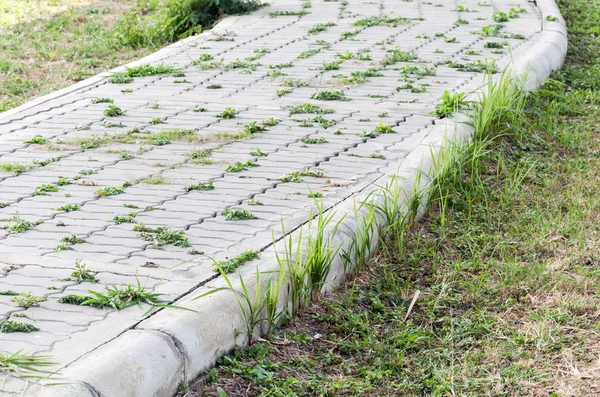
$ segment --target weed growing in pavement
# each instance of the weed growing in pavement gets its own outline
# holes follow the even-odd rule
[[[111,104],[105,109],[104,114],[105,116],[110,117],[115,117],[123,115],[124,113],[121,108],[118,107],[113,104]]]
[[[260,257],[260,252],[252,250],[248,250],[238,255],[233,258],[221,261],[213,261],[213,271],[218,272],[222,271],[225,273],[231,273],[235,271],[239,267],[247,262],[251,261]]]
[[[266,157],[267,155],[267,154],[261,151],[260,148],[257,148],[257,149],[249,153],[252,156],[262,157]]]
[[[65,236],[59,241],[71,244],[75,244],[84,243],[85,241],[85,239],[77,236],[78,235],[72,234],[74,235]]]
[[[297,59],[305,59],[315,55],[321,52],[321,49],[319,48],[312,48],[308,50],[300,53],[297,57]]]
[[[338,70],[341,62],[337,61],[333,61],[325,64],[318,69],[324,72],[325,71]]]
[[[469,108],[470,102],[463,100],[466,95],[464,92],[456,92],[451,94],[448,90],[446,90],[435,106],[435,110],[430,113],[435,115],[440,118],[446,118],[451,116],[459,110]]]
[[[279,177],[277,180],[281,182],[288,183],[292,182],[293,183],[298,183],[302,182],[302,180],[299,172],[295,171],[297,172],[291,172],[290,174]]]
[[[96,277],[94,273],[88,270],[86,265],[78,258],[75,262],[75,271],[72,272],[69,277],[62,280],[63,281],[73,281],[79,283],[87,282],[92,283],[96,283],[99,281]]]
[[[261,125],[260,125],[255,121],[252,122],[244,125],[243,129],[244,133],[246,133],[250,135],[266,131],[268,129]]]
[[[317,144],[326,143],[328,142],[326,138],[324,137],[303,137],[299,140],[302,142],[306,144]]]
[[[33,221],[33,222],[20,218],[17,214],[9,218],[0,219],[0,222],[6,222],[9,223],[1,227],[1,228],[5,230],[10,234],[22,233],[25,232],[31,228],[40,224],[44,222],[42,220]]]
[[[48,356],[41,355],[31,356],[23,354],[20,350],[14,353],[8,353],[0,352],[0,372],[24,378],[28,378],[32,377],[29,373],[49,373],[43,369],[43,368],[56,364],[48,360]]]
[[[33,296],[31,292],[24,292],[17,296],[14,296],[11,300],[16,303],[16,306],[21,307],[27,309],[31,307],[38,307],[39,303],[47,301],[47,298]]]
[[[33,194],[36,195],[46,195],[51,192],[58,192],[58,187],[55,186],[50,184],[45,184],[37,186]]]
[[[312,94],[310,98],[315,100],[332,101],[336,100],[341,101],[349,101],[350,99],[346,97],[343,91],[331,91],[323,90],[325,91],[320,91]]]
[[[360,33],[360,30],[357,29],[353,31],[346,31],[341,33],[339,39],[337,40],[342,41],[343,41],[355,36]]]
[[[92,104],[107,103],[114,103],[114,100],[110,98],[106,98],[96,97],[97,98],[93,98],[91,101]]]
[[[39,135],[35,135],[35,136],[29,139],[24,141],[25,144],[33,144],[40,145],[48,143],[48,139]]]
[[[113,218],[113,222],[118,225],[125,223],[136,223],[134,217],[130,216],[120,216],[116,214],[115,214]]]
[[[14,174],[16,176],[20,175],[21,173],[29,171],[33,169],[33,165],[32,164],[22,163],[16,163],[0,162],[0,170],[6,172],[10,172]]]
[[[142,287],[139,280],[137,280],[137,285],[133,287],[130,283],[123,287],[112,285],[106,286],[104,293],[91,290],[88,291],[89,295],[84,296],[80,295],[67,295],[59,299],[59,302],[99,308],[109,307],[117,311],[136,305],[148,304],[152,307],[143,315],[149,314],[155,307],[163,307],[168,306],[168,302],[160,299],[165,294],[155,293],[151,292]]]
[[[276,95],[279,97],[281,97],[289,94],[292,93],[292,90],[288,88],[284,88],[286,89],[282,89],[276,90]]]
[[[23,333],[28,333],[33,332],[41,330],[32,324],[27,323],[23,323],[11,320],[0,320],[0,333],[14,333],[18,332]]]
[[[216,117],[224,118],[227,119],[231,119],[236,117],[237,111],[234,109],[230,108],[226,108],[225,110],[217,114],[216,113]]]
[[[138,236],[145,241],[150,241],[156,247],[160,247],[166,245],[173,245],[183,247],[189,247],[189,242],[185,235],[184,231],[173,232],[169,227],[161,227],[151,228],[141,224],[132,227],[134,231],[139,231]]]
[[[289,62],[285,63],[268,65],[267,67],[270,69],[276,69],[289,68],[293,67],[293,63],[292,62]]]
[[[245,162],[236,162],[235,164],[231,165],[230,165],[226,168],[226,172],[241,172],[248,169],[252,167],[259,167],[260,165],[256,163],[252,160],[249,160]]]
[[[106,187],[99,189],[97,189],[94,193],[95,197],[100,198],[98,197],[117,195],[118,195],[124,192],[123,188],[116,187],[112,187],[108,186],[110,187]]]
[[[336,26],[336,24],[331,22],[329,22],[324,24],[322,23],[317,24],[307,30],[307,33],[312,34],[317,34],[321,32],[326,31],[329,27]]]
[[[326,114],[335,113],[335,110],[331,109],[324,109],[318,106],[308,103],[301,105],[291,105],[283,107],[288,110],[290,115],[310,113],[315,114]]]
[[[206,182],[198,182],[200,183],[190,185],[185,188],[186,191],[201,191],[214,190],[214,184],[213,180],[210,180]]]
[[[303,16],[309,14],[309,12],[305,11],[277,11],[273,12],[270,12],[269,15],[272,19],[273,18],[281,16]]]
[[[223,210],[222,209],[221,213],[225,218],[226,221],[232,221],[247,220],[258,219],[255,215],[250,212],[246,210],[230,209],[227,208]]]
[[[282,81],[281,84],[282,85],[289,87],[299,88],[302,87],[309,87],[311,82],[300,79],[289,79],[289,78]]]

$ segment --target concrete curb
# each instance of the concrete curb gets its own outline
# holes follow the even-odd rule
[[[169,309],[159,311],[108,343],[89,353],[64,369],[61,374],[69,383],[29,391],[26,395],[65,397],[85,396],[104,397],[170,397],[174,395],[180,382],[189,382],[213,366],[217,359],[235,347],[245,343],[245,337],[237,332],[245,329],[244,316],[232,293],[221,292],[196,300],[194,298],[212,289],[226,286],[223,278],[217,278],[175,304],[192,310]],[[397,168],[390,169],[374,184],[332,209],[340,223],[334,234],[327,233],[332,243],[341,245],[340,252],[351,252],[361,222],[369,214],[365,205],[355,211],[355,204],[368,200],[375,205],[383,205],[387,197],[381,193],[381,186],[396,184],[404,213],[407,213],[408,204],[415,186],[425,186],[432,178],[435,165],[447,141],[456,142],[469,139],[474,130],[464,123],[464,115],[452,120],[438,120],[436,125],[429,127],[425,137]],[[566,25],[553,0],[538,0],[537,5],[542,15],[543,29],[534,42],[514,55],[514,61],[509,67],[518,77],[523,78],[526,88],[531,90],[539,87],[550,74],[562,66],[567,48]],[[262,257],[243,267],[231,277],[234,287],[239,287],[238,274],[252,295],[256,288],[256,269],[262,274],[280,269],[274,255],[283,244],[279,242],[262,253]],[[332,264],[326,291],[344,282],[346,267],[341,255],[337,255]],[[388,226],[381,214],[374,216],[370,237],[370,253],[377,248],[378,232]],[[101,82],[104,77],[98,76],[79,84],[41,98],[34,103],[42,103],[78,88]],[[128,65],[144,63],[164,57],[185,45],[188,39]],[[239,22],[240,18],[232,17],[224,20],[214,29],[224,29]],[[460,89],[477,92],[483,81],[477,80]],[[16,112],[31,108],[23,105],[0,116],[0,122]],[[418,215],[422,216],[427,200],[427,193],[420,200]],[[279,303],[282,307],[288,304],[288,296],[282,291]],[[297,229],[286,237],[297,241],[301,232]],[[545,20],[546,16],[557,17],[558,21]],[[354,254],[350,253],[350,259],[354,260]]]

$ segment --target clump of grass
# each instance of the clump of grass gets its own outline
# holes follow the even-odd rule
[[[0,333],[13,333],[17,332],[24,333],[28,333],[33,332],[41,330],[32,324],[27,323],[23,323],[11,320],[0,320]]]
[[[336,112],[332,109],[324,109],[318,106],[308,103],[304,103],[306,104],[292,106],[292,105],[287,106],[284,108],[288,109],[290,115],[299,114],[311,113],[312,114],[328,114]]]
[[[317,100],[330,101],[336,100],[341,101],[349,101],[350,99],[346,97],[343,91],[330,91],[324,90],[312,94],[310,98],[313,99]]]
[[[41,302],[47,301],[47,298],[33,296],[31,292],[24,292],[17,296],[14,296],[11,300],[16,303],[16,306],[21,307],[27,309],[31,307],[38,307]]]
[[[116,195],[123,193],[123,188],[115,187],[103,187],[105,188],[97,189],[94,193],[95,197],[99,198],[100,197]]]
[[[48,139],[39,135],[35,135],[35,136],[29,139],[24,141],[25,144],[32,144],[39,145],[46,144],[48,143]]]
[[[258,219],[255,215],[250,212],[246,210],[230,209],[224,209],[221,213],[225,218],[226,221],[234,221],[245,220]]]
[[[269,15],[272,19],[273,18],[281,16],[297,16],[301,17],[310,13],[306,11],[276,11],[274,12],[270,12]]]
[[[379,124],[379,125],[375,127],[374,132],[378,134],[386,134],[395,133],[397,132],[393,130],[393,126],[381,124]]]
[[[339,41],[343,41],[355,36],[360,33],[360,30],[358,29],[351,31],[346,31],[341,33],[339,37]]]
[[[33,165],[32,164],[22,163],[18,163],[0,162],[0,170],[13,173],[16,176],[20,175],[21,173],[29,171],[33,169]]]
[[[340,66],[340,62],[338,61],[334,61],[325,64],[319,68],[319,70],[324,71],[338,70]]]
[[[440,118],[444,118],[452,116],[456,112],[469,106],[469,102],[465,101],[464,98],[466,94],[463,92],[456,92],[451,94],[448,90],[446,90],[436,105],[435,110],[430,113],[435,115]]]
[[[104,114],[105,116],[110,117],[115,117],[123,115],[124,113],[121,108],[118,107],[113,104],[111,104],[105,109]]]
[[[260,148],[255,149],[257,150],[252,151],[249,153],[251,156],[262,157],[266,157],[267,155],[267,154],[261,151]]]
[[[252,167],[259,167],[260,165],[256,163],[252,160],[249,160],[245,162],[237,162],[234,164],[230,165],[226,168],[226,172],[241,172],[248,169]]]
[[[326,143],[328,142],[326,138],[324,137],[303,137],[299,140],[305,144],[319,144]]]
[[[94,273],[88,270],[86,265],[78,259],[79,260],[75,260],[75,270],[71,273],[69,277],[62,280],[65,281],[73,281],[79,283],[87,282],[92,283],[97,283],[98,281]]]
[[[5,230],[10,234],[22,233],[25,232],[31,228],[40,224],[43,223],[43,220],[39,220],[31,222],[21,218],[17,214],[9,218],[0,219],[0,222],[9,222],[1,228]]]
[[[43,368],[56,364],[48,360],[48,356],[30,356],[23,354],[20,350],[14,353],[8,353],[0,352],[0,372],[11,374],[21,377],[30,377],[27,373],[47,373]]]
[[[34,190],[34,195],[46,195],[51,192],[58,192],[58,187],[55,186],[50,184],[44,184],[36,187],[35,192]]]
[[[226,273],[231,273],[235,271],[239,267],[245,263],[251,261],[260,257],[259,251],[249,250],[238,255],[233,258],[222,261],[214,261],[213,268],[215,272],[219,272],[221,268],[221,270]]]
[[[63,237],[61,240],[61,242],[63,242],[71,244],[75,244],[84,243],[85,241],[85,239],[77,236],[78,235],[73,234],[73,235]]]
[[[307,30],[307,33],[312,34],[317,34],[321,32],[326,31],[329,27],[336,26],[336,24],[331,22],[329,22],[324,24],[322,23],[317,24]]]
[[[91,290],[87,291],[90,295],[85,296],[79,295],[67,295],[59,299],[59,302],[64,303],[101,308],[107,307],[119,311],[132,306],[146,304],[152,306],[146,314],[150,312],[154,307],[158,306],[162,307],[167,306],[167,302],[160,299],[164,294],[150,292],[140,285],[139,279],[136,286],[128,284],[124,287],[119,287],[114,285],[106,286],[104,293]]]
[[[97,98],[93,98],[91,101],[92,104],[107,103],[114,103],[114,100],[110,98],[95,97]]]
[[[213,180],[210,180],[206,182],[198,182],[200,183],[190,185],[185,188],[186,191],[201,191],[214,190],[214,184]]]
[[[293,183],[301,183],[302,181],[301,177],[300,172],[296,171],[278,178],[277,180],[281,182],[288,183],[292,182]]]
[[[118,225],[125,223],[136,223],[134,217],[130,216],[120,216],[116,214],[113,217],[113,222]]]
[[[216,117],[218,117],[228,119],[235,118],[237,114],[237,112],[235,109],[231,108],[226,108],[226,109],[216,115]]]
[[[154,246],[159,247],[166,245],[171,245],[183,247],[189,247],[189,242],[185,235],[184,231],[175,232],[170,229],[172,228],[164,227],[151,228],[141,224],[134,226],[133,230],[139,232],[138,236],[143,240],[151,242]]]

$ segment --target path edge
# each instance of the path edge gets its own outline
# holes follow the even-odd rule
[[[233,294],[219,293],[194,301],[196,296],[223,285],[223,281],[218,279],[196,290],[193,297],[184,298],[176,304],[193,310],[163,310],[142,321],[138,325],[66,367],[61,375],[69,381],[48,387],[32,386],[23,396],[40,397],[171,397],[176,394],[181,381],[187,383],[213,367],[218,359],[236,347],[245,344],[244,336],[235,331],[244,329],[244,320]],[[464,122],[464,115],[453,119],[438,120],[421,142],[396,168],[389,167],[383,177],[363,191],[354,195],[332,209],[340,221],[339,226],[330,238],[344,250],[351,250],[357,228],[357,218],[365,215],[364,208],[355,213],[355,203],[370,197],[375,200],[386,200],[382,195],[375,197],[381,186],[395,182],[402,187],[402,203],[406,207],[415,186],[424,185],[431,177],[446,141],[468,140],[474,130]],[[509,67],[516,76],[525,80],[524,85],[527,90],[533,90],[541,86],[551,73],[561,67],[566,55],[568,42],[566,24],[554,0],[537,0],[535,3],[541,14],[542,30],[532,44],[513,56],[513,62]],[[255,289],[253,274],[258,267],[262,273],[279,269],[273,250],[239,272],[251,291]],[[49,101],[74,90],[101,82],[110,71],[74,85],[34,100],[32,106]],[[339,254],[333,261],[328,288],[333,288],[345,280],[345,265]],[[129,64],[129,66],[164,58],[198,36],[171,45],[156,53]],[[374,232],[369,236],[372,244],[371,252],[375,252],[378,241],[377,231],[388,226],[383,218],[376,216]],[[0,122],[32,107],[21,105],[0,115]],[[238,21],[239,17],[228,17],[217,28],[230,26]],[[481,85],[481,81],[476,81],[461,89],[474,91]],[[427,202],[427,193],[421,199],[419,210],[421,217]],[[287,296],[281,296],[281,304],[287,304]],[[120,71],[122,66],[111,71]],[[208,31],[201,34],[212,34]]]

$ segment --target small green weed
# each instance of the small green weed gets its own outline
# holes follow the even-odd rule
[[[234,221],[245,220],[258,219],[255,215],[250,212],[246,210],[230,209],[224,209],[221,213],[225,218],[226,221]]]
[[[227,273],[231,273],[235,271],[239,267],[245,263],[251,261],[260,257],[259,251],[249,250],[240,254],[233,258],[218,262],[214,261],[213,268],[215,272],[219,272],[219,268],[223,270],[223,272]]]

